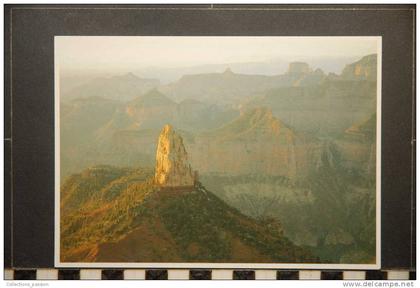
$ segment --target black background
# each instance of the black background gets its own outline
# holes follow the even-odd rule
[[[415,5],[195,5],[5,5],[5,202],[5,266],[20,268],[54,267],[54,35],[166,35],[239,36],[382,36],[382,198],[382,268],[406,268],[415,269],[415,140],[415,27]]]

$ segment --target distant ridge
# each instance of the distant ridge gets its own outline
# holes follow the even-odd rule
[[[341,77],[346,80],[361,80],[376,81],[377,77],[377,54],[372,54],[363,57],[358,61],[348,65],[344,68],[342,72]]]
[[[283,135],[289,138],[295,137],[293,131],[285,125],[278,119],[274,117],[271,110],[265,107],[259,107],[243,111],[240,116],[231,122],[213,131],[208,132],[208,135],[222,137],[223,139],[246,138],[251,140],[256,137],[271,137]]]
[[[137,76],[133,73],[126,73],[128,74],[118,75],[110,77],[99,77],[77,86],[65,92],[60,95],[62,101],[68,101],[77,98],[86,98],[94,96],[97,96],[105,98],[112,99],[124,102],[132,99],[140,94],[144,93],[160,85],[159,79],[144,79]]]

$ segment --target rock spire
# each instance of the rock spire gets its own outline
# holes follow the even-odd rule
[[[174,187],[193,186],[195,182],[195,177],[188,160],[188,155],[184,146],[182,137],[169,125],[165,125],[159,137],[156,155],[155,183],[162,187]]]

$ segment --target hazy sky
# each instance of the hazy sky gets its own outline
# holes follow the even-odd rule
[[[154,36],[134,36],[55,36],[55,43],[56,60],[61,68],[73,70],[86,69],[92,70],[129,69],[151,67],[183,67],[208,64],[217,64],[241,62],[254,62],[281,59],[287,61],[294,61],[328,57],[334,58],[343,57],[357,57],[378,52],[380,37],[186,37],[172,36],[168,37]]]

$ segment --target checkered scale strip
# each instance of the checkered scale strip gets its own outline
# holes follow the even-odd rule
[[[249,270],[199,269],[126,269],[5,269],[4,279],[7,280],[125,280],[226,280],[416,280],[416,275],[415,271],[403,270],[378,270],[356,271],[326,270],[328,271],[316,270]]]

